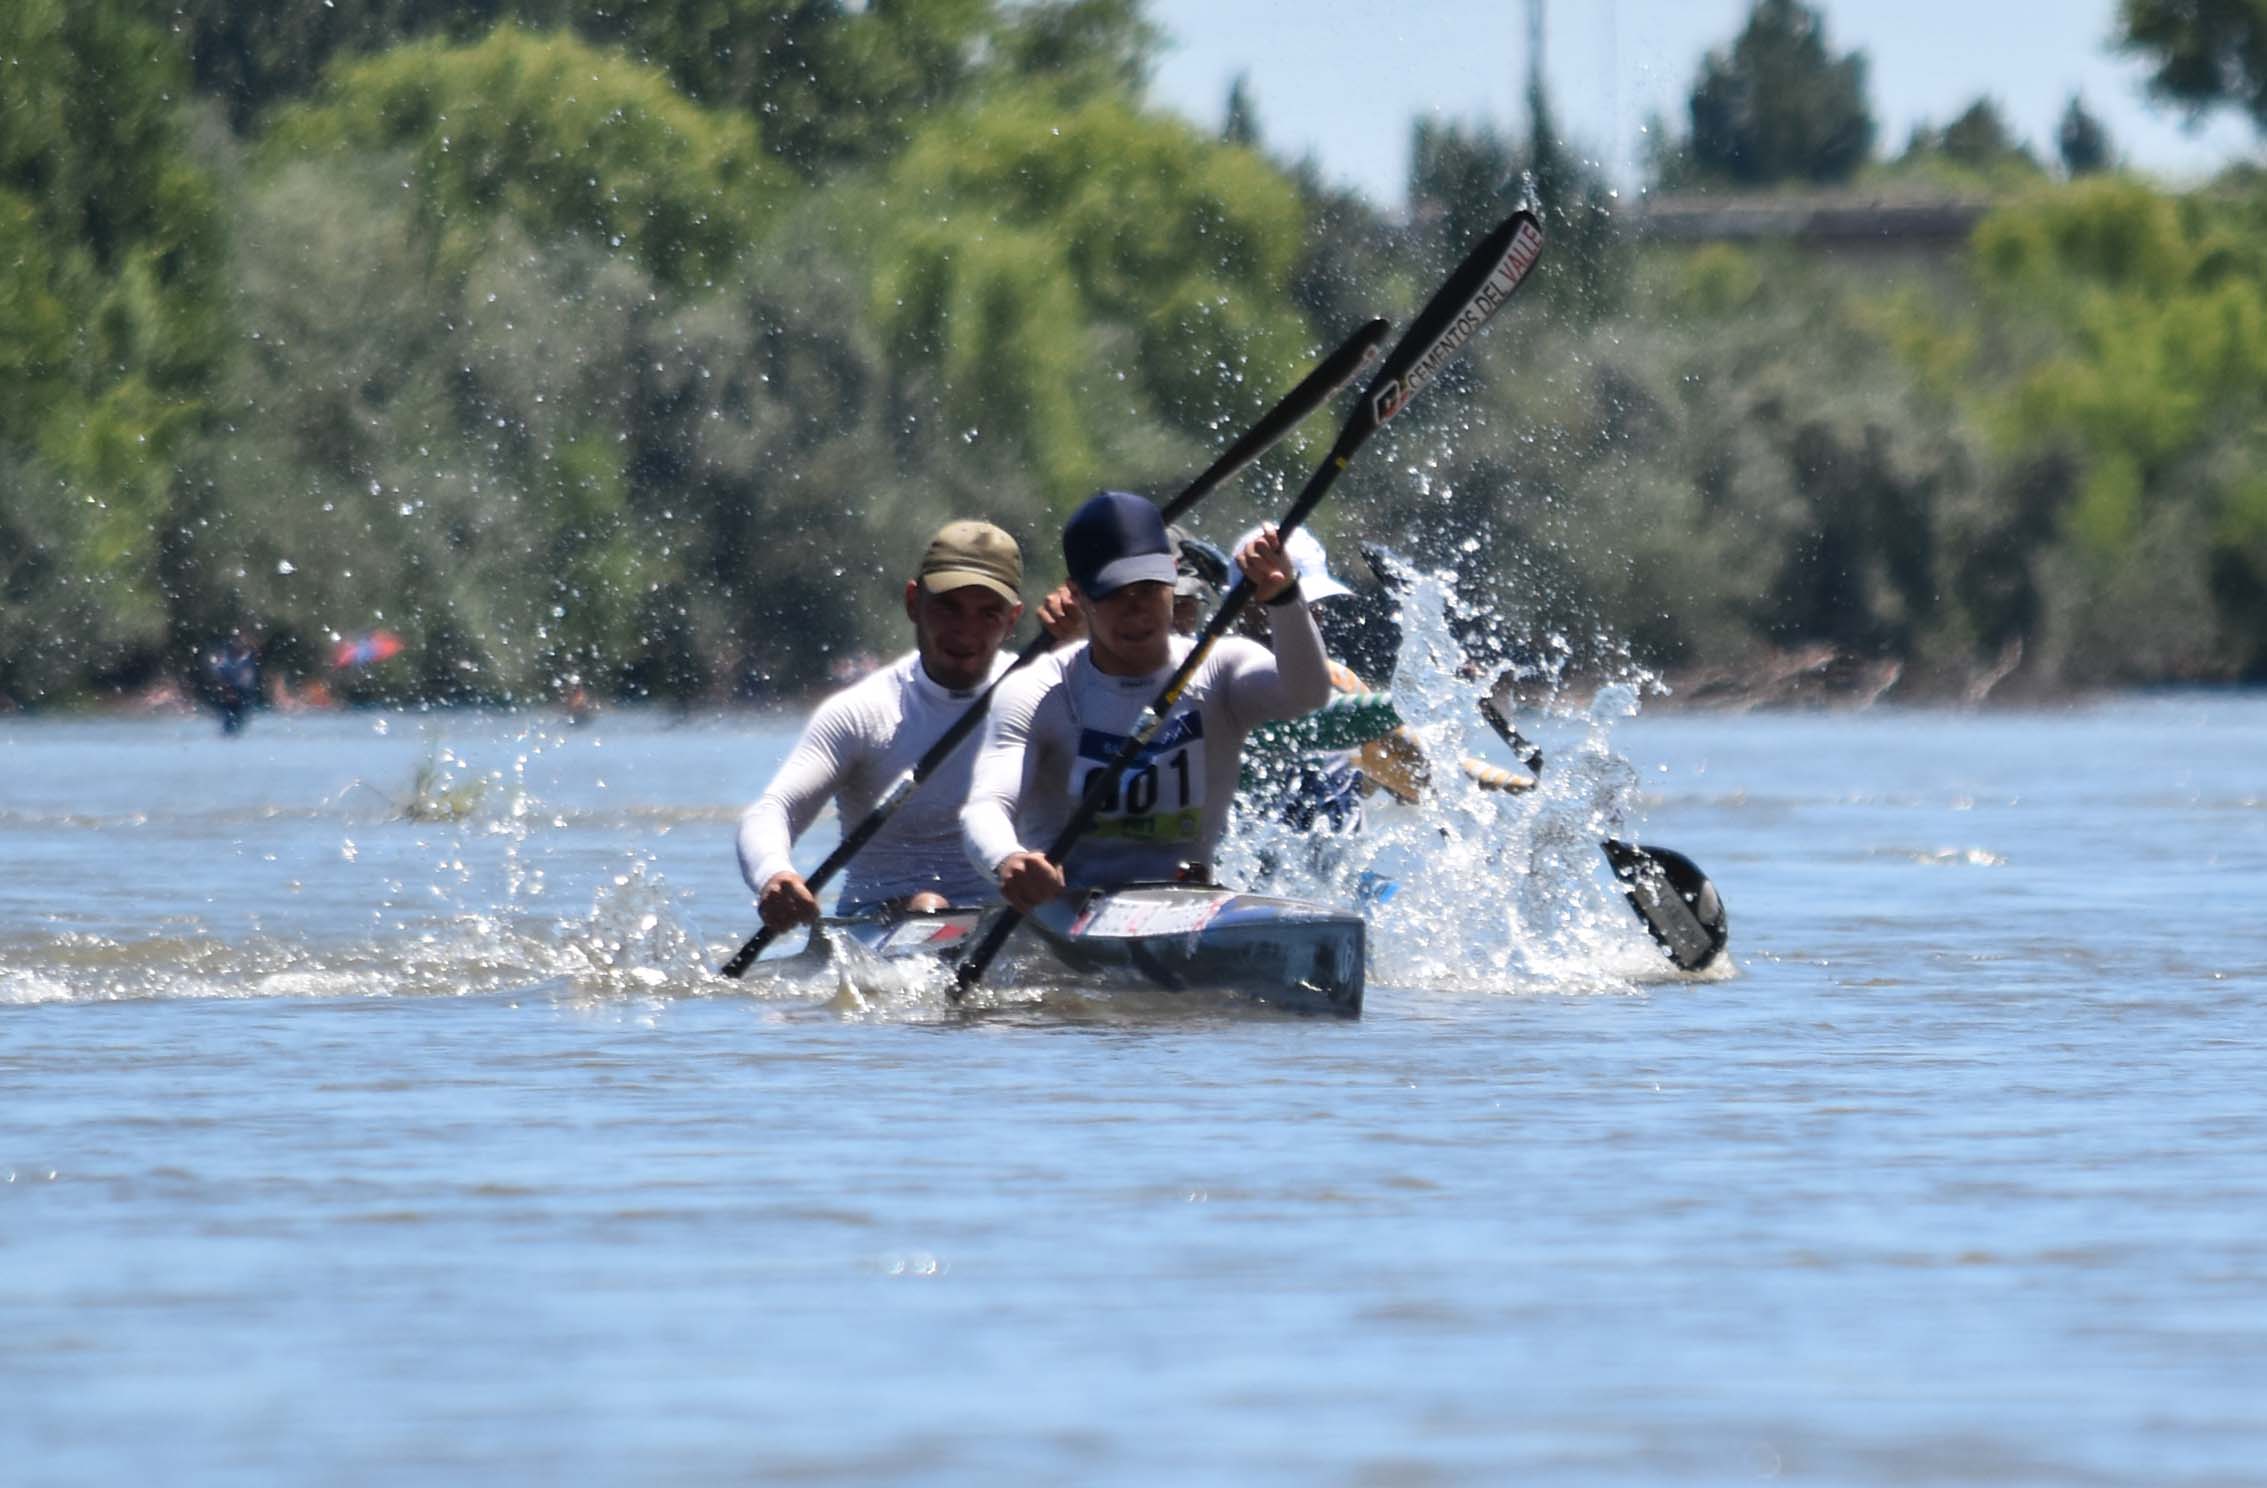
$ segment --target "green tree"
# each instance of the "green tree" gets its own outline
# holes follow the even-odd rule
[[[1248,73],[1239,73],[1232,83],[1228,95],[1221,137],[1223,142],[1237,147],[1256,150],[1261,148],[1261,132],[1255,105],[1250,95]]]
[[[326,156],[355,151],[398,151],[406,155],[420,216],[445,262],[468,263],[485,251],[489,223],[508,217],[541,241],[582,241],[636,260],[662,282],[682,288],[717,281],[785,194],[785,178],[760,152],[752,120],[692,105],[653,69],[563,35],[528,33],[506,25],[468,46],[423,41],[341,68],[319,103],[292,110],[269,136],[268,150],[278,158]]]
[[[100,587],[100,601],[68,608],[94,622],[72,632],[88,673],[120,677],[147,668],[167,643],[167,604],[160,569],[161,540],[172,525],[173,459],[198,422],[221,344],[226,250],[214,178],[191,158],[179,57],[162,33],[110,6],[22,0],[0,11],[0,66],[10,81],[0,97],[0,413],[0,462],[15,468],[6,541],[0,543],[0,592],[63,582]],[[40,696],[54,675],[44,669],[34,678],[0,682],[18,697]]]
[[[335,58],[368,56],[408,40],[438,37],[469,41],[503,19],[524,14],[531,7],[508,0],[335,0],[313,5],[298,0],[137,0],[146,21],[169,29],[181,39],[195,88],[221,102],[232,124],[241,132],[269,105],[309,93]]]
[[[928,113],[968,100],[989,80],[1037,75],[1082,82],[1086,91],[1139,86],[1157,41],[1136,0],[871,0],[636,0],[326,0],[139,0],[151,16],[181,34],[198,88],[222,100],[240,131],[271,105],[308,96],[334,61],[365,59],[408,42],[473,42],[500,24],[570,32],[592,45],[617,48],[666,73],[677,88],[707,107],[747,114],[758,124],[765,149],[808,179],[895,153]]]
[[[1408,197],[1412,219],[1435,244],[1435,268],[1443,270],[1529,196],[1533,185],[1526,177],[1528,155],[1508,132],[1488,121],[1469,124],[1427,117],[1412,124]]]
[[[1893,165],[1899,173],[1918,172],[1928,174],[1955,188],[2001,190],[2032,182],[2044,173],[2027,146],[2012,133],[1998,107],[1988,98],[1977,98],[1946,126],[1916,126],[1903,155]]]
[[[1177,121],[1142,115],[1122,99],[1100,98],[1069,107],[1043,88],[1006,93],[970,115],[936,121],[897,164],[883,190],[899,214],[875,239],[878,274],[873,302],[899,367],[931,380],[954,425],[1036,460],[1052,488],[1067,497],[1101,478],[1108,430],[1155,415],[1202,441],[1263,407],[1280,377],[1311,350],[1311,334],[1283,294],[1304,227],[1292,188],[1256,155],[1208,141]]]
[[[698,530],[717,449],[741,470],[754,459],[726,409],[750,396],[752,325],[743,299],[748,253],[795,194],[791,178],[761,152],[747,116],[692,105],[655,70],[559,33],[535,34],[505,26],[466,46],[422,41],[340,68],[320,100],[278,118],[246,225],[258,233],[240,300],[262,330],[232,383],[245,435],[213,440],[204,460],[214,504],[208,552],[248,554],[246,601],[287,631],[364,629],[383,618],[410,638],[417,687],[431,696],[524,696],[575,683],[608,690],[634,669],[642,686],[691,684],[682,626],[725,626],[655,597],[685,593],[704,549]],[[303,472],[292,515],[243,527],[228,516],[275,505],[241,493],[246,467]],[[356,265],[345,282],[329,282],[331,264]]]
[[[1539,76],[1530,80],[1528,95],[1529,125],[1522,174],[1533,186],[1553,248],[1553,271],[1542,279],[1543,294],[1591,319],[1619,307],[1626,292],[1631,259],[1615,215],[1616,192],[1601,170],[1566,147]]]
[[[2106,127],[2084,104],[2080,96],[2073,93],[2058,124],[2056,138],[2058,154],[2066,174],[2074,178],[2109,170],[2113,164],[2113,149]]]
[[[1986,168],[2012,160],[2035,164],[2028,149],[2010,130],[1996,104],[1987,98],[1978,98],[1944,129],[1938,146],[1947,157],[1959,163]]]
[[[1086,97],[1098,94],[1138,95],[1147,83],[1163,34],[1146,16],[1146,0],[1023,0],[997,8],[1001,19],[987,46],[997,65],[988,80],[993,82],[1044,79],[1066,97]]]
[[[993,0],[897,0],[857,6],[837,0],[657,0],[625,6],[605,0],[550,0],[548,18],[597,43],[618,46],[665,73],[691,98],[714,109],[745,111],[759,122],[767,150],[806,179],[817,179],[843,166],[885,157],[900,148],[926,114],[966,96],[984,69],[984,53],[1000,27]]]
[[[903,641],[888,597],[918,554],[908,547],[947,513],[981,513],[1038,540],[1042,489],[1010,449],[971,444],[925,400],[893,401],[888,354],[871,318],[865,236],[872,188],[796,194],[718,289],[665,285],[634,258],[580,234],[535,238],[515,215],[488,220],[481,253],[443,263],[394,152],[338,150],[311,159],[288,153],[249,180],[239,211],[236,301],[245,324],[208,432],[184,457],[197,501],[177,588],[202,615],[249,615],[287,672],[318,664],[332,637],[385,625],[410,643],[401,663],[351,678],[360,694],[532,700],[577,682],[599,693],[681,697],[711,687],[797,688],[823,681],[831,658]]]
[[[2057,540],[2065,562],[2056,598],[2087,674],[2107,681],[2267,668],[2267,553],[2260,543],[2258,465],[2267,455],[2267,250],[2261,247],[2264,210],[2258,201],[2167,197],[2137,182],[2097,176],[1996,213],[1977,230],[1978,274],[2011,324],[2040,342],[1992,404],[1997,436],[2016,459],[2069,461],[2071,493],[2060,514]],[[2187,611],[2167,610],[2185,595]]]
[[[1449,453],[1429,464],[1423,485],[1392,494],[1394,515],[1370,520],[1465,575],[1466,604],[1492,619],[1506,657],[1536,664],[1552,653],[1598,675],[1637,666],[1678,671],[1697,695],[1724,679],[1769,670],[1778,651],[1822,647],[1855,658],[1912,658],[1964,651],[1965,640],[1940,598],[1947,518],[1972,484],[1971,463],[1944,418],[1827,276],[1781,259],[1764,274],[1740,249],[1714,248],[1697,287],[1657,280],[1645,313],[1589,331],[1528,314],[1515,337],[1488,336],[1471,351],[1479,382]]]
[[[1524,204],[1537,209],[1550,243],[1550,269],[1529,292],[1591,317],[1613,305],[1627,278],[1627,253],[1613,219],[1611,186],[1599,171],[1576,158],[1559,140],[1546,97],[1532,90],[1528,137],[1519,141],[1492,125],[1419,120],[1413,127],[1409,197],[1414,228],[1435,271],[1444,272],[1512,210]]]
[[[806,686],[845,650],[900,641],[889,607],[842,604],[844,589],[903,574],[907,538],[949,511],[982,512],[1032,536],[1049,491],[1023,465],[1027,449],[1103,448],[1135,470],[1182,469],[1198,437],[1161,430],[1140,349],[1189,292],[1224,318],[1242,314],[1181,253],[1169,284],[1092,193],[1076,259],[1056,240],[1044,272],[972,245],[965,392],[981,400],[988,381],[1030,379],[1046,396],[992,403],[998,422],[970,423],[933,369],[899,363],[876,328],[874,250],[901,237],[869,178],[812,193],[766,162],[746,115],[692,104],[654,69],[564,35],[503,26],[464,46],[428,40],[341,66],[317,100],[277,115],[238,216],[250,240],[235,293],[251,335],[232,359],[220,427],[188,453],[193,516],[173,569],[175,587],[201,616],[249,616],[291,666],[313,665],[333,635],[386,624],[411,642],[402,668],[357,684],[441,697],[526,698],[569,683],[680,696],[724,679]],[[1233,246],[1249,224],[1214,198],[1267,203],[1271,178],[1249,156],[1194,141],[1159,151],[1125,176],[1137,195],[1200,187],[1211,196],[1167,213],[1129,202],[1136,219]],[[1224,247],[1212,267],[1269,284],[1297,239],[1290,209],[1268,229],[1282,239],[1248,264]],[[1248,344],[1205,346],[1204,376],[1168,365],[1217,399]],[[1090,84],[1060,76],[1032,95],[1037,136]],[[1081,425],[1045,435],[1065,388],[1079,388]],[[1070,130],[1089,155],[1110,154],[1107,126]],[[1031,206],[1022,231],[1042,242],[1053,218]],[[966,120],[949,113],[929,125],[943,141]]]
[[[2267,130],[2267,9],[2255,0],[2121,0],[2115,43],[2120,49],[2151,61],[2150,91],[2199,115],[2225,106],[2247,112],[2256,126]]]
[[[1789,181],[1828,182],[1847,181],[1871,155],[1876,130],[1866,97],[1866,60],[1860,52],[1833,58],[1818,11],[1795,0],[1758,0],[1730,52],[1709,52],[1690,98],[1690,151],[1694,167],[1705,175],[1745,186]]]
[[[1390,220],[1359,190],[1325,181],[1318,163],[1310,156],[1290,169],[1306,228],[1288,285],[1291,299],[1317,328],[1351,327],[1395,304],[1394,295],[1416,295],[1420,266],[1410,263],[1405,225]]]

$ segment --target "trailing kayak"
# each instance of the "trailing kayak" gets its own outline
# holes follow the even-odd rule
[[[1160,883],[1068,893],[1027,917],[1051,960],[1069,972],[1178,991],[1216,991],[1295,1011],[1359,1017],[1366,973],[1366,923],[1359,914],[1308,902],[1207,885]],[[999,910],[967,908],[930,912],[891,912],[852,918],[822,917],[804,948],[769,965],[790,972],[826,960],[839,942],[888,961],[927,956],[952,963]]]

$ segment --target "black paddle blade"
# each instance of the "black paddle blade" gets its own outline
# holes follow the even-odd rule
[[[1728,940],[1728,917],[1715,886],[1692,860],[1672,850],[1608,840],[1600,844],[1616,876],[1629,886],[1628,899],[1648,930],[1679,969],[1690,972],[1705,969],[1721,954]]]
[[[1390,419],[1445,368],[1523,282],[1541,254],[1544,236],[1532,212],[1517,210],[1476,246],[1418,315],[1363,394],[1355,423],[1347,432],[1354,445]]]

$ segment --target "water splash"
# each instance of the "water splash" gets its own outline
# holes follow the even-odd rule
[[[1485,725],[1475,704],[1488,683],[1475,675],[1453,626],[1454,574],[1411,571],[1400,595],[1401,646],[1392,686],[1396,707],[1430,762],[1430,787],[1418,804],[1402,805],[1381,791],[1368,798],[1362,831],[1300,833],[1280,823],[1242,814],[1218,864],[1224,880],[1294,897],[1368,906],[1372,986],[1462,992],[1627,990],[1634,984],[1681,978],[1647,937],[1604,868],[1598,841],[1627,834],[1638,797],[1639,773],[1612,745],[1615,724],[1635,714],[1655,678],[1632,665],[1584,704],[1570,696],[1566,678],[1572,648],[1560,637],[1515,671],[1519,693],[1547,722],[1553,746],[1531,792],[1489,790],[1459,766],[1465,758],[1506,765],[1504,746]]]
[[[458,997],[536,991],[571,999],[710,991],[714,978],[682,893],[666,881],[643,842],[675,825],[668,811],[556,806],[538,794],[532,768],[569,739],[542,718],[519,718],[504,737],[473,748],[449,739],[493,725],[492,715],[436,714],[422,719],[423,762],[400,775],[367,774],[301,808],[241,800],[216,809],[190,798],[154,811],[76,819],[51,811],[9,826],[44,835],[64,864],[103,851],[101,839],[126,831],[204,843],[205,862],[177,861],[175,875],[200,874],[214,889],[137,918],[108,896],[63,898],[39,929],[0,939],[0,1005],[174,999]],[[556,881],[591,888],[579,908],[553,888]],[[290,867],[236,875],[228,864],[278,861]],[[382,738],[399,720],[379,719],[368,727]]]
[[[829,953],[815,964],[802,959],[758,963],[744,984],[751,995],[771,1000],[803,1004],[801,1011],[845,1021],[876,1022],[934,1021],[954,1012],[950,991],[953,976],[943,960],[884,960],[851,941],[839,940],[830,946]]]

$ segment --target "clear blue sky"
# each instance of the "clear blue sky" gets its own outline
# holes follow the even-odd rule
[[[1422,113],[1523,127],[1528,33],[1526,0],[1151,0],[1150,13],[1170,39],[1150,96],[1209,129],[1219,127],[1231,81],[1247,72],[1264,140],[1274,153],[1317,158],[1327,179],[1359,187],[1384,207],[1399,205],[1406,179],[1410,120]],[[1814,0],[1835,54],[1861,49],[1869,59],[1869,92],[1885,153],[1901,149],[1916,123],[1947,123],[1979,95],[1992,97],[2013,129],[2051,162],[2054,129],[2072,92],[2080,93],[2127,163],[2172,181],[2198,179],[2232,158],[2267,153],[2247,121],[2228,115],[2191,135],[2176,112],[2146,101],[2143,65],[2109,51],[2117,0]],[[1750,0],[1548,0],[1545,48],[1550,95],[1571,141],[1626,187],[1642,179],[1643,123],[1655,112],[1681,131],[1689,123],[1683,109],[1705,51],[1728,47],[1745,24]]]

